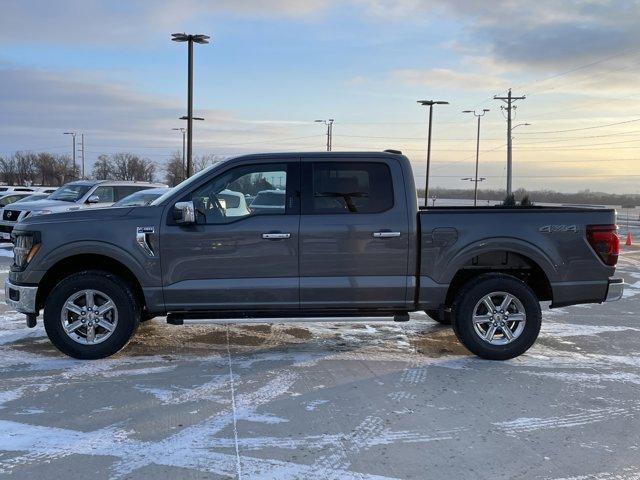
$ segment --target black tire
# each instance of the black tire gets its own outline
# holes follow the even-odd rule
[[[451,312],[445,310],[443,313],[443,317],[441,318],[438,310],[425,310],[425,314],[430,318],[439,323],[443,325],[452,325]]]
[[[456,296],[452,309],[453,323],[454,332],[462,344],[473,353],[483,358],[493,360],[506,360],[519,356],[528,350],[537,339],[541,325],[541,311],[539,302],[533,291],[522,281],[509,275],[494,273],[480,275],[472,280],[463,287]],[[524,308],[526,319],[522,332],[509,343],[502,345],[494,345],[482,339],[474,329],[473,320],[474,310],[483,297],[494,292],[504,292],[516,297]]]
[[[90,270],[72,274],[57,284],[46,300],[44,308],[44,324],[47,335],[53,344],[63,353],[77,359],[98,359],[107,357],[119,351],[127,344],[139,325],[141,314],[141,309],[132,289],[125,280],[111,273],[97,270]],[[100,343],[92,344],[82,344],[74,340],[65,332],[61,320],[64,303],[74,294],[86,289],[91,289],[108,295],[117,308],[117,323],[111,335]]]

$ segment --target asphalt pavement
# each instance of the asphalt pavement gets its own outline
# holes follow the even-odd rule
[[[129,346],[111,359],[81,362],[63,356],[48,342],[41,323],[34,329],[27,329],[23,316],[0,304],[0,476],[21,479],[172,479],[176,478],[219,479],[508,479],[640,479],[640,303],[640,249],[625,250],[618,269],[630,285],[622,301],[544,311],[542,335],[529,353],[507,362],[485,361],[471,355],[458,343],[451,330],[417,314],[407,323],[366,322],[350,324],[315,323],[173,326],[159,318],[143,324]],[[0,255],[0,281],[7,276],[9,257]]]

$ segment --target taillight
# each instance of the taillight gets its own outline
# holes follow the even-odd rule
[[[618,259],[620,247],[620,241],[617,235],[617,225],[588,225],[586,231],[587,240],[594,250],[606,265],[615,266]]]

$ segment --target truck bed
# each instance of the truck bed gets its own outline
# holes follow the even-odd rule
[[[614,274],[614,267],[605,265],[588,242],[586,236],[587,225],[615,225],[616,210],[567,207],[510,207],[498,206],[476,207],[445,207],[420,207],[418,215],[418,229],[420,237],[418,256],[419,276],[418,303],[421,308],[438,308],[452,299],[445,298],[449,285],[464,278],[465,273],[474,270],[511,269],[539,277],[539,297],[552,301],[552,307],[581,303],[600,303],[606,298],[609,277]]]

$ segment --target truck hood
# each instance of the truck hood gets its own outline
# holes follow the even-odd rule
[[[77,210],[80,208],[80,204],[72,202],[68,202],[57,200],[39,200],[27,202],[23,202],[15,204],[11,204],[6,207],[8,210],[21,211],[50,210],[57,212],[64,212],[72,210]]]
[[[126,216],[133,210],[148,209],[145,207],[124,207],[120,208],[92,208],[73,211],[67,211],[43,215],[29,216],[17,224],[15,228],[20,230],[23,225],[27,229],[42,226],[47,226],[51,224],[55,226],[65,223],[76,222],[92,222],[86,225],[95,225],[95,222],[105,223],[111,220],[115,220]],[[37,209],[43,209],[47,207],[43,207]],[[150,216],[155,217],[155,213]],[[39,202],[33,202],[34,205]]]

